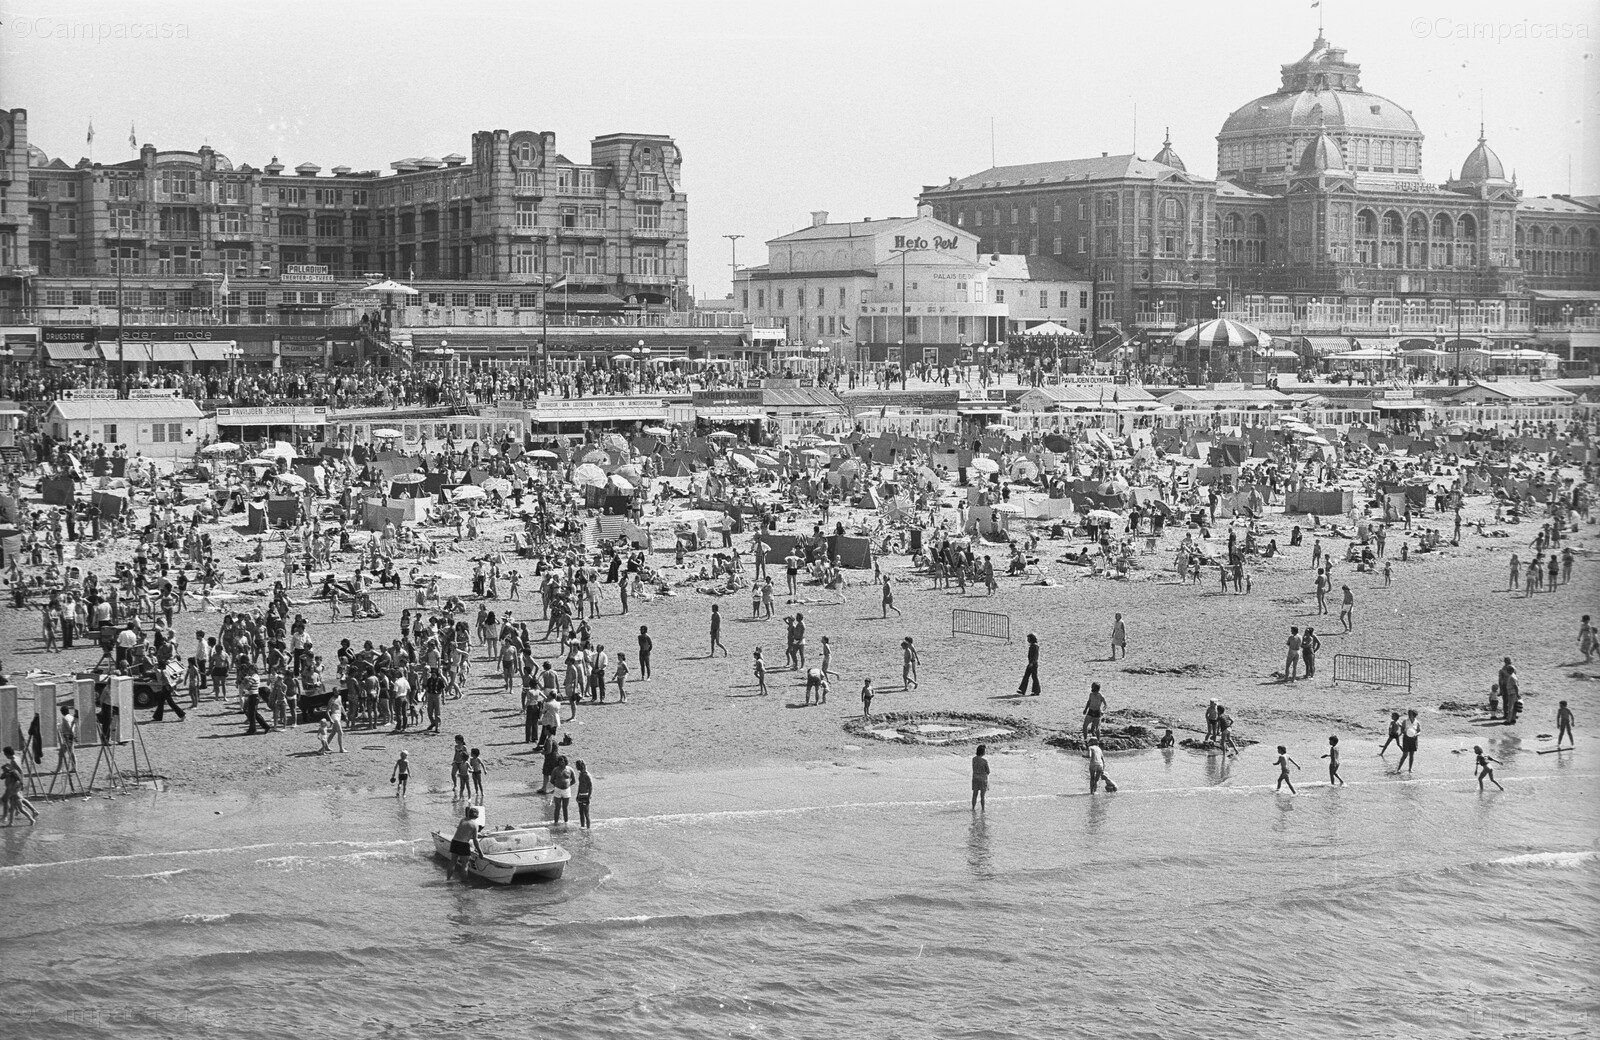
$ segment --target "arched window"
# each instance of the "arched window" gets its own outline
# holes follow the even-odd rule
[[[1267,233],[1267,223],[1265,217],[1258,213],[1251,216],[1249,226],[1249,233],[1253,236],[1265,236]]]
[[[1544,233],[1542,229],[1538,227],[1531,228],[1530,240],[1530,244],[1534,246],[1542,246],[1544,243]]]
[[[1448,238],[1453,237],[1454,225],[1448,214],[1440,213],[1434,218],[1432,227],[1434,236],[1440,238]]]
[[[1376,237],[1378,229],[1378,222],[1376,214],[1372,210],[1362,209],[1357,215],[1357,233],[1362,236],[1369,237]]]
[[[1570,228],[1567,233],[1567,245],[1571,248],[1578,248],[1581,244],[1581,237],[1579,231],[1575,228]]]
[[[1420,214],[1414,214],[1410,219],[1408,226],[1408,235],[1414,239],[1424,239],[1427,235],[1428,224],[1425,218]]]
[[[1470,215],[1464,214],[1457,220],[1457,236],[1464,239],[1475,239],[1477,235],[1476,220]]]
[[[1163,199],[1161,214],[1163,220],[1168,221],[1174,221],[1181,220],[1180,209],[1179,205],[1176,199],[1170,197]]]
[[[1238,213],[1231,213],[1226,217],[1225,226],[1226,233],[1236,235],[1241,234],[1243,230],[1243,219]],[[1594,233],[1591,230],[1591,237]]]
[[[514,156],[519,163],[531,163],[533,160],[533,153],[534,151],[532,142],[527,140],[523,140],[516,143],[513,150]]]
[[[1600,232],[1592,227],[1587,233],[1586,238],[1587,245],[1590,249],[1600,247]]]
[[[1383,233],[1386,237],[1397,238],[1401,237],[1403,233],[1403,223],[1401,215],[1397,212],[1392,210],[1385,213],[1383,220]]]

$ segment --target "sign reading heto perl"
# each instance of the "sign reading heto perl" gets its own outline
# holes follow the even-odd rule
[[[896,235],[892,249],[901,250],[953,250],[959,248],[959,239],[954,236],[934,236],[930,239],[922,236],[911,237]]]

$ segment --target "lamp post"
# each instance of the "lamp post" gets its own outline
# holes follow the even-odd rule
[[[901,337],[899,341],[900,351],[900,363],[903,386],[908,372],[906,342],[909,338],[908,328],[906,282],[907,274],[907,256],[912,249],[906,248],[890,251],[892,255],[897,253],[900,257],[902,268],[902,276],[900,282],[901,310],[900,314],[901,322]]]

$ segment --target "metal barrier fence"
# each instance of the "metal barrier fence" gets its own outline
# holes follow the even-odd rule
[[[961,634],[967,634],[1002,639],[1009,642],[1011,638],[1009,634],[1010,615],[963,609],[952,609],[952,637]]]
[[[1336,654],[1334,658],[1333,681],[1337,683],[1342,680],[1385,686],[1403,687],[1409,690],[1412,685],[1411,666],[1408,660]]]

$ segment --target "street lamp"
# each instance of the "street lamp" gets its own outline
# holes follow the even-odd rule
[[[900,351],[900,363],[903,385],[908,372],[906,349],[906,341],[909,337],[908,327],[906,285],[907,273],[907,255],[914,249],[905,248],[890,251],[891,255],[899,254],[902,266],[901,289],[901,337],[899,341]]]

